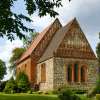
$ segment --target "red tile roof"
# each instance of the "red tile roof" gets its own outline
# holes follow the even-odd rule
[[[39,34],[35,39],[34,42],[33,40],[30,46],[26,51],[17,62],[18,63],[19,63],[26,58],[29,57],[34,50],[40,42],[45,35],[52,25],[53,23],[47,27],[40,33]]]

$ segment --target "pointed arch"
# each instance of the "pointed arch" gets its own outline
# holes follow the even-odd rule
[[[74,82],[78,82],[78,63],[75,63],[74,66]]]
[[[72,81],[72,68],[71,64],[68,64],[67,69],[67,81],[70,82]]]
[[[80,70],[81,74],[80,72],[81,79],[81,82],[86,82],[87,74],[87,67],[85,66],[81,66],[81,70],[80,68],[81,72]]]

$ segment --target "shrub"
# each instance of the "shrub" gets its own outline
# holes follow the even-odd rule
[[[54,94],[59,94],[59,93],[58,89],[54,90],[51,92]]]
[[[36,93],[40,94],[43,94],[43,91],[39,91]]]
[[[33,90],[31,89],[26,93],[31,94],[33,93]]]
[[[4,89],[7,82],[8,81],[2,81],[0,84],[0,92],[3,92]]]
[[[62,85],[64,86],[61,86],[51,92],[54,94],[59,94],[68,87],[65,86],[67,85]]]
[[[15,93],[17,89],[17,86],[15,81],[12,77],[6,84],[5,89],[4,87],[4,92],[7,93]]]
[[[16,82],[17,80],[18,91],[21,92],[27,92],[28,91],[30,87],[29,86],[29,81],[27,76],[24,72],[20,72],[18,76],[17,75],[17,79]]]
[[[72,100],[80,100],[82,99],[78,96],[74,94],[72,97]]]
[[[96,100],[100,100],[100,94],[97,94],[96,96]]]
[[[92,89],[94,90],[91,90],[88,94],[89,98],[90,97],[96,96],[96,94],[100,94],[100,79],[99,79],[96,84],[96,86]]]
[[[34,89],[35,93],[37,91],[39,91],[39,84],[34,84]]]
[[[68,89],[64,89],[66,90],[62,90],[58,97],[59,97],[60,100],[81,100],[80,97],[79,97],[72,92],[72,90]]]
[[[87,93],[87,90],[77,89],[79,90],[74,90],[73,89],[74,93],[79,94],[83,94]]]

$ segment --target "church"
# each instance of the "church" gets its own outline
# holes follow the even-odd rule
[[[25,72],[27,75],[29,79],[29,81],[31,85],[38,84],[41,91],[44,91],[53,90],[65,85],[68,87],[76,89],[81,89],[88,90],[94,87],[96,82],[97,74],[97,70],[98,64],[97,59],[87,39],[78,22],[76,18],[72,19],[69,23],[64,26],[63,27],[59,20],[58,18],[56,19],[55,19],[53,23],[52,23],[48,26],[37,36],[35,38],[29,46],[26,51],[17,62],[16,64],[17,66],[16,71],[17,69],[17,76],[19,72]]]

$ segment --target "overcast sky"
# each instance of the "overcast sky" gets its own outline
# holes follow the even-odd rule
[[[68,0],[62,0],[63,7],[62,7],[58,9],[55,10],[58,12],[59,12],[59,16],[57,16],[62,24],[65,25],[69,21],[75,17],[76,17],[80,24],[80,25],[84,32],[86,36],[94,51],[95,53],[95,49],[98,42],[99,41],[98,38],[99,37],[98,34],[100,31],[100,0],[72,0],[69,4]],[[4,39],[0,38],[0,59],[3,59],[6,63],[8,67],[8,62],[11,55],[12,50],[16,47],[20,47],[22,46],[22,42],[18,39],[14,40],[12,43],[8,40],[6,38]],[[31,17],[33,21],[33,23],[29,24],[28,25],[33,28],[38,32],[42,31],[44,28],[54,20],[55,19],[48,16],[44,16],[46,17],[39,18],[37,14],[35,14],[31,16]],[[20,13],[20,12],[26,15],[27,15],[27,12],[25,11],[25,7],[23,3],[23,0],[18,0],[18,2],[16,2],[14,7],[11,9],[18,13]],[[5,79],[9,79],[10,75],[9,72],[6,77],[5,75]]]

